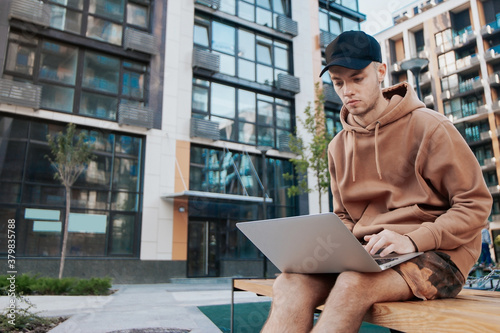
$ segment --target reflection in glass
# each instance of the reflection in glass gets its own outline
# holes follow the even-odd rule
[[[117,189],[133,191],[139,191],[138,172],[139,167],[137,159],[119,158],[115,158],[114,162],[113,185],[113,189]]]
[[[6,63],[6,71],[13,71],[22,74],[29,75],[33,75],[34,62],[35,60],[36,47],[32,46],[21,45],[16,42],[10,42],[8,47]]]
[[[149,8],[145,6],[141,6],[138,4],[128,2],[127,7],[127,23],[138,26],[142,28],[147,29],[149,26]]]
[[[235,89],[231,87],[219,84],[213,83],[211,93],[211,110],[212,114],[229,118],[235,118]]]
[[[77,60],[78,54],[77,48],[67,46],[56,43],[44,42],[42,45],[42,51],[40,61],[39,77],[46,79],[73,85],[75,84]]]
[[[87,51],[84,59],[83,82],[83,87],[99,90],[112,93],[118,93],[118,89],[120,65],[120,61],[116,58],[93,52]]]
[[[80,34],[81,30],[81,13],[59,6],[55,5],[50,5],[50,27],[60,30],[67,31],[77,34]]]
[[[273,27],[272,12],[269,11],[258,7],[256,10],[256,23],[260,24],[261,25],[269,27]]]
[[[250,60],[255,60],[255,35],[252,33],[243,30],[239,30],[238,33],[239,42],[238,47],[238,57],[243,58]]]
[[[221,53],[216,52],[212,52],[218,54],[219,54],[220,58],[220,70],[219,68],[220,73],[225,74],[232,76],[236,75],[235,74],[235,57]]]
[[[208,112],[208,89],[201,87],[197,86],[193,86],[192,99],[192,108],[195,110],[199,111]]]
[[[258,144],[260,145],[267,146],[271,146],[271,147],[275,146],[274,141],[274,129],[270,127],[259,127],[258,130]]]
[[[51,85],[45,84],[41,84],[42,90],[41,107],[45,109],[61,111],[70,113],[74,112],[73,111],[74,89],[65,87]]]
[[[236,50],[235,45],[235,30],[234,28],[218,22],[212,22],[212,49],[218,51],[229,54],[234,55]]]
[[[121,22],[123,22],[125,5],[125,0],[90,0],[89,7],[89,12]]]
[[[79,114],[86,115],[98,118],[106,119],[116,121],[116,115],[118,102],[116,98],[106,96],[92,93],[82,92]]]
[[[273,125],[273,104],[262,101],[258,101],[257,108],[258,106],[258,123],[260,124]]]
[[[250,122],[255,122],[256,114],[256,106],[255,93],[240,89],[238,92],[238,118]]]
[[[205,26],[196,24],[194,27],[194,43],[208,48],[209,46],[209,37],[208,28]]]
[[[240,122],[239,123],[239,142],[254,145],[256,144],[256,136],[255,125],[250,123]]]
[[[235,125],[234,121],[235,120],[216,117],[211,117],[211,121],[217,122],[219,124],[219,128],[220,134],[222,140],[236,141],[236,136]]]
[[[122,192],[116,192],[112,194],[111,208],[112,210],[129,211],[138,211],[138,196],[136,193]]]
[[[271,67],[266,66],[258,64],[257,67],[257,82],[263,84],[272,86],[274,84],[273,73],[273,68]]]
[[[119,214],[115,214],[112,219],[111,230],[111,237],[112,235],[110,254],[115,255],[132,255],[133,251],[135,222],[135,217],[132,215]]]
[[[257,60],[260,64],[261,63],[269,65],[272,65],[272,57],[271,48],[272,48],[271,44],[258,43],[257,46]]]
[[[238,16],[243,19],[253,22],[255,21],[255,7],[252,5],[242,1],[240,1],[239,4],[238,12]]]
[[[238,77],[244,79],[251,81],[255,81],[256,77],[255,72],[255,63],[241,59],[239,59],[238,64]]]
[[[289,70],[288,55],[288,51],[280,48],[275,47],[274,49],[275,61],[275,66],[284,70],[287,71]]]
[[[92,16],[88,16],[88,20],[87,31],[86,36],[93,39],[106,42],[117,45],[122,45],[122,25],[116,24],[109,21],[97,18]]]

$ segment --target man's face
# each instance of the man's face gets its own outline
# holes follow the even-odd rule
[[[337,66],[330,67],[329,71],[335,90],[350,113],[354,115],[362,117],[375,108],[380,98],[383,98],[381,92],[380,84],[385,74],[385,64],[374,65],[373,63],[360,70],[355,70]]]

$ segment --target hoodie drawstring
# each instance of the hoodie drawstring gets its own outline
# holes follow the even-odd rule
[[[352,133],[353,141],[353,145],[352,162],[352,172],[353,182],[357,181],[356,180],[355,173],[356,168],[355,165],[356,145],[356,138],[355,131],[350,131],[351,135]]]
[[[378,133],[380,125],[380,122],[377,121],[375,128],[375,159],[377,172],[379,176],[379,179],[382,180],[382,176],[380,167],[379,158],[378,139]]]

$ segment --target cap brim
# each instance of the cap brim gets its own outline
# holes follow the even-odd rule
[[[338,66],[356,70],[363,69],[367,67],[372,61],[373,60],[369,60],[350,58],[338,58],[326,65],[321,72],[319,76],[321,77],[331,66]]]

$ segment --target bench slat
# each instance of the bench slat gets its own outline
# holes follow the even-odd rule
[[[425,301],[388,302],[375,304],[365,317],[365,321],[378,325],[409,333],[414,332],[418,333],[423,332],[496,332],[500,331],[500,292],[491,291],[463,289],[456,299],[445,299]],[[248,291],[260,295],[272,297],[272,285],[275,279],[234,279],[234,289]],[[320,306],[319,311],[324,307]]]

